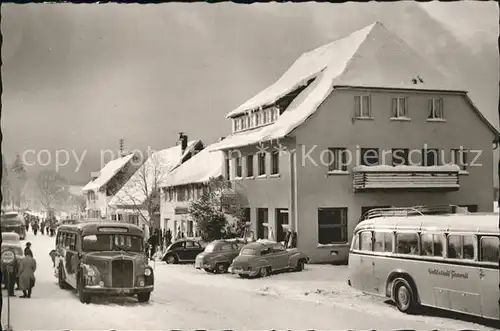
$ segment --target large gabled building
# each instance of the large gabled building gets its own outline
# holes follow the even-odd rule
[[[313,262],[326,262],[346,260],[353,229],[363,214],[376,207],[446,204],[466,206],[472,211],[492,211],[493,156],[491,144],[497,132],[470,100],[466,92],[440,72],[395,34],[377,22],[369,26],[304,54],[273,84],[228,114],[233,130],[233,134],[210,148],[215,151],[223,151],[226,157],[224,175],[231,180],[233,187],[247,198],[252,227],[257,237],[284,240],[286,230],[296,231],[298,248],[308,254]]]

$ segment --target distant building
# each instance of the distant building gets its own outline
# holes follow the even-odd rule
[[[86,198],[86,216],[90,218],[108,218],[109,214],[109,209],[108,204],[112,198],[128,179],[135,171],[141,161],[137,154],[129,154],[109,162],[98,172],[91,172],[91,181],[82,188],[82,192]]]
[[[167,178],[162,189],[160,209],[161,213],[161,229],[169,229],[175,239],[181,232],[187,237],[191,237],[197,235],[196,225],[188,212],[190,202],[200,197],[203,191],[211,178],[221,178],[225,160],[223,152],[210,152],[209,149],[204,149],[195,155],[188,161],[174,169]]]
[[[372,208],[379,207],[448,204],[467,206],[470,211],[492,212],[493,154],[491,143],[497,132],[470,100],[466,92],[457,87],[402,40],[379,22],[304,54],[273,84],[227,115],[232,122],[233,134],[211,148],[223,151],[228,159],[223,175],[232,181],[234,188],[247,198],[252,228],[259,238],[283,240],[286,230],[297,231],[297,247],[310,256],[312,262],[329,262],[347,259],[353,230],[362,215]]]
[[[203,149],[203,144],[200,140],[188,141],[187,135],[181,134],[178,145],[173,147],[155,152],[144,162],[109,202],[111,210],[111,219],[136,224],[145,229],[148,225],[156,229],[160,229],[160,208],[159,204],[160,196],[160,189],[172,169],[188,160],[199,151]],[[154,209],[153,215],[149,215],[147,205],[147,199],[157,200],[157,208]]]

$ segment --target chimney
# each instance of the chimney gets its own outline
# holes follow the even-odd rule
[[[219,137],[218,143],[219,142],[223,141],[226,137]]]
[[[100,172],[91,172],[91,179],[93,180],[97,179],[100,175]]]
[[[188,137],[182,132],[180,132],[179,135],[179,139],[181,146],[181,150],[182,154],[184,153],[187,147],[188,139]]]

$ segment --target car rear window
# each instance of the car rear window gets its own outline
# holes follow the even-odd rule
[[[204,251],[207,253],[215,252],[214,251],[215,247],[215,243],[211,243],[206,246]]]
[[[240,255],[254,256],[259,255],[259,252],[257,250],[249,248],[245,248],[241,250]]]

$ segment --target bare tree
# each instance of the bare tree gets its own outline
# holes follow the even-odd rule
[[[120,191],[116,194],[112,204],[117,207],[121,207],[133,210],[148,226],[152,226],[152,216],[160,211],[160,189],[165,179],[168,172],[167,165],[164,161],[164,159],[158,152],[151,155],[138,169],[132,176],[122,187]]]
[[[43,208],[47,211],[53,210],[57,206],[64,202],[67,198],[68,194],[65,189],[65,186],[67,182],[63,177],[56,172],[52,170],[42,170],[37,176],[36,180],[36,184],[38,191],[38,199]]]

